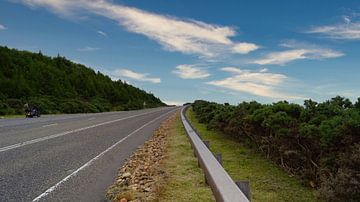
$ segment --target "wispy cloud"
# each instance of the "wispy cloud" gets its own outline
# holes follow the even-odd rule
[[[281,46],[286,48],[290,48],[289,50],[273,52],[270,53],[261,58],[250,61],[250,63],[262,65],[267,65],[272,64],[283,65],[289,62],[296,60],[306,59],[319,60],[329,58],[333,58],[340,57],[344,55],[344,53],[327,48],[320,47],[315,45],[300,43],[293,41],[288,41],[290,42],[280,44]]]
[[[103,32],[105,31],[98,30],[97,33],[105,37],[109,36],[106,34],[108,33]]]
[[[239,92],[243,92],[259,96],[280,99],[298,99],[301,97],[288,94],[282,92],[277,88],[282,85],[283,85],[288,78],[286,75],[261,71],[256,71],[244,70],[239,68],[233,67],[225,67],[220,70],[231,73],[232,75],[228,77],[221,80],[217,80],[208,82],[206,82],[207,84]]]
[[[94,0],[90,1],[86,0],[71,1],[49,0],[17,0],[31,7],[38,6],[43,6],[53,11],[54,13],[66,16],[74,15],[76,10],[85,10],[91,13],[103,16],[116,21],[128,30],[128,31],[144,35],[162,45],[165,50],[172,51],[176,51],[188,54],[195,54],[201,57],[212,58],[221,55],[235,53],[245,54],[260,48],[256,44],[245,42],[236,42],[229,39],[236,35],[236,31],[233,27],[216,25],[206,23],[189,19],[181,19],[165,15],[157,14],[134,8],[116,4],[108,0]]]
[[[356,40],[360,40],[360,20],[355,21],[353,22],[351,17],[345,16],[343,18],[343,22],[331,25],[327,25],[314,27],[307,31],[307,33],[314,33],[323,35],[327,37],[335,39]]]
[[[100,49],[101,48],[91,47],[87,46],[87,47],[77,49],[78,51],[83,52],[87,52],[96,51]]]
[[[147,82],[156,83],[160,83],[162,79],[154,77],[150,77],[149,74],[145,73],[141,73],[135,72],[131,70],[125,69],[119,69],[117,70],[111,71],[107,74],[110,74],[111,77],[116,79],[117,80],[123,78],[128,78],[137,81]]]
[[[0,24],[0,32],[2,30],[6,30],[7,29],[4,25]]]
[[[256,45],[257,44],[242,42],[244,43],[240,43],[236,44],[232,47],[232,51],[235,53],[246,54],[252,51],[254,51],[260,48],[260,46]]]
[[[210,76],[210,72],[209,74],[206,70],[200,68],[195,65],[191,65],[183,64],[184,65],[180,65],[176,66],[176,70],[173,70],[172,72],[177,75],[181,78],[186,79],[202,79]]]

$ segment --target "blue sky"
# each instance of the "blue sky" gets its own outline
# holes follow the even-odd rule
[[[44,54],[54,56],[58,54],[102,72],[114,79],[121,79],[152,93],[171,104],[203,99],[219,102],[228,102],[235,104],[244,101],[254,100],[265,103],[286,99],[292,102],[300,103],[309,98],[320,101],[339,95],[355,100],[360,94],[360,70],[359,66],[360,44],[360,2],[355,0],[279,1],[254,0],[242,1],[184,0],[180,1],[158,0],[151,1],[141,0],[4,0],[0,2],[0,45],[37,52],[41,50]]]

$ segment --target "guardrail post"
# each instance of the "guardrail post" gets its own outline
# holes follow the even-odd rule
[[[222,164],[222,154],[221,153],[218,153],[214,154],[215,157],[220,164],[221,166]]]
[[[207,148],[210,149],[210,141],[204,141],[206,140],[203,141]]]
[[[248,199],[250,202],[251,200],[251,193],[249,181],[236,181],[235,183],[239,188],[245,195]]]

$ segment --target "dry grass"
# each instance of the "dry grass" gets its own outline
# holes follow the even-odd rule
[[[182,201],[186,202],[191,201],[213,201],[215,200],[209,187],[204,182],[204,175],[201,169],[198,167],[197,160],[194,156],[188,139],[181,122],[179,114],[178,114],[169,132],[168,155],[164,161],[163,168],[166,172],[168,177],[161,187],[162,187],[157,201]]]

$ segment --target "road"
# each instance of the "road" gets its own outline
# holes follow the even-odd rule
[[[161,108],[132,111],[91,114],[57,115],[45,116],[37,118],[0,119],[0,201],[104,201],[105,190],[114,180],[118,169],[137,147],[143,144],[166,117],[175,112],[178,108],[165,107]]]

